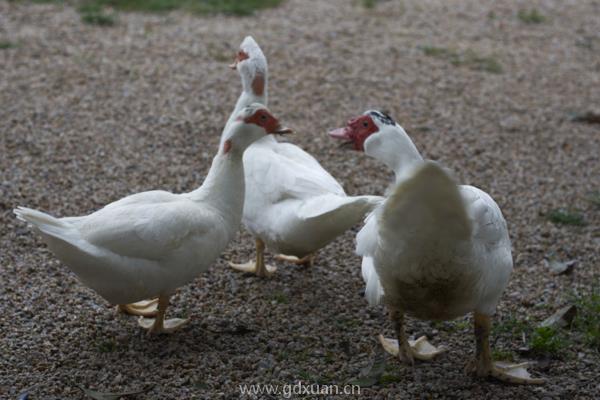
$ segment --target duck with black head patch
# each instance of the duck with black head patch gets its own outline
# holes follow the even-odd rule
[[[536,385],[544,380],[531,378],[525,368],[526,364],[506,364],[492,361],[489,340],[492,316],[509,279],[513,266],[510,242],[506,222],[497,204],[487,193],[473,186],[457,184],[448,172],[437,163],[424,160],[414,144],[403,128],[383,112],[371,110],[347,122],[346,126],[330,132],[330,136],[349,142],[355,149],[379,160],[395,172],[395,180],[386,199],[367,218],[364,226],[357,235],[357,253],[362,256],[362,274],[366,284],[366,297],[371,304],[386,303],[396,334],[396,340],[379,337],[384,349],[404,362],[412,364],[414,359],[429,360],[444,350],[428,343],[425,337],[409,342],[404,328],[405,314],[424,320],[450,320],[472,312],[474,316],[474,330],[476,342],[475,357],[466,369],[482,377],[490,376],[505,382]]]

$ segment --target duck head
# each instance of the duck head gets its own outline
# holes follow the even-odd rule
[[[240,154],[253,143],[258,140],[269,134],[287,134],[292,133],[292,129],[282,126],[279,122],[269,111],[264,105],[258,103],[254,103],[243,108],[237,113],[233,122],[224,132],[221,140],[222,144],[221,151],[223,155],[232,152]]]
[[[350,119],[345,127],[336,129],[329,132],[330,136],[336,139],[343,140],[357,151],[361,151],[370,156],[379,160],[398,173],[403,168],[413,162],[423,160],[412,141],[401,126],[395,122],[393,118],[381,111],[373,110],[368,110],[360,116]]]
[[[351,119],[347,122],[346,127],[335,129],[329,132],[330,136],[336,139],[344,140],[353,147],[356,151],[363,151],[368,154],[367,148],[374,142],[378,142],[382,140],[388,130],[395,130],[397,125],[395,121],[388,115],[380,111],[370,110],[361,115]]]
[[[237,70],[241,77],[244,91],[249,92],[256,96],[264,96],[266,92],[268,67],[266,58],[257,43],[251,36],[247,36],[242,42],[233,62],[230,66],[230,68]]]

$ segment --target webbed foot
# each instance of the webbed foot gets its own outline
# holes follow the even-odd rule
[[[399,357],[401,361],[408,364],[412,364],[414,359],[425,361],[432,360],[435,356],[447,350],[443,346],[437,347],[429,343],[426,336],[422,336],[415,340],[407,340],[404,345],[399,346],[398,340],[385,338],[383,335],[379,335],[379,340],[385,351],[394,356]]]
[[[140,317],[138,321],[138,325],[143,328],[147,330],[149,334],[171,333],[181,328],[190,321],[187,319],[175,318],[166,320],[162,320],[158,318],[148,318]]]
[[[262,266],[258,265],[253,261],[248,261],[248,262],[241,264],[229,262],[230,267],[238,271],[246,273],[251,273],[255,274],[260,277],[267,277],[272,275],[276,272],[277,268],[273,266],[267,264],[263,264]]]
[[[145,300],[133,303],[127,304],[120,304],[117,306],[117,310],[127,314],[148,317],[153,317],[157,315],[158,309],[158,298],[149,300]]]
[[[316,256],[314,253],[312,253],[308,255],[301,258],[294,256],[287,255],[281,254],[276,255],[275,258],[279,260],[298,265],[303,265],[301,266],[309,267],[313,266],[314,260]]]

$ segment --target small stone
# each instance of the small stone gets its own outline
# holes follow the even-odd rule
[[[502,119],[500,122],[500,126],[504,129],[508,131],[516,131],[522,124],[522,123],[519,117],[515,115],[511,115]]]

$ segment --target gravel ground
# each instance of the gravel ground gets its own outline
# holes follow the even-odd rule
[[[267,280],[236,274],[226,267],[227,259],[245,260],[254,253],[251,239],[243,232],[208,272],[177,292],[169,316],[191,316],[189,327],[171,336],[147,337],[132,318],[119,314],[56,260],[39,239],[13,217],[12,207],[23,204],[62,216],[84,214],[128,194],[151,189],[189,191],[201,183],[217,147],[220,131],[240,91],[238,76],[225,67],[245,34],[253,34],[270,60],[270,105],[273,112],[299,133],[289,139],[313,154],[353,194],[382,194],[390,181],[390,171],[361,154],[341,150],[324,133],[370,107],[385,108],[405,127],[425,156],[450,166],[462,182],[482,187],[498,201],[507,219],[514,248],[515,270],[498,310],[498,324],[515,317],[537,323],[567,302],[573,291],[586,291],[599,276],[600,213],[584,196],[599,189],[600,126],[572,122],[569,115],[598,107],[600,100],[600,1],[594,0],[568,1],[458,1],[382,2],[372,10],[348,0],[315,2],[291,1],[250,18],[197,17],[177,12],[166,15],[121,14],[116,27],[100,28],[83,24],[74,8],[0,1],[0,40],[18,44],[0,51],[0,397],[10,399],[32,386],[30,399],[82,399],[73,382],[100,390],[117,391],[155,385],[142,399],[239,398],[238,384],[293,383],[300,379],[342,385],[369,365],[379,351],[376,334],[393,332],[382,307],[368,307],[361,295],[360,260],[353,253],[355,228],[321,251],[313,269],[281,265],[277,276]],[[413,371],[391,359],[386,362],[396,381],[361,390],[364,398],[597,398],[599,392],[600,354],[577,343],[566,356],[539,360],[532,373],[547,378],[546,385],[533,387],[510,386],[466,377],[461,370],[475,348],[468,324],[434,323],[409,320],[410,334],[427,333],[435,344],[446,344],[451,350],[431,363],[418,363]],[[553,225],[542,215],[557,207],[579,208],[588,225],[579,227]],[[550,255],[578,261],[572,275],[551,276],[543,260]],[[489,56],[501,66],[502,74],[467,59],[457,62],[449,53]],[[541,24],[528,24],[517,18],[518,9],[534,7],[546,18]],[[496,346],[513,352],[523,345],[519,337],[497,335]]]

